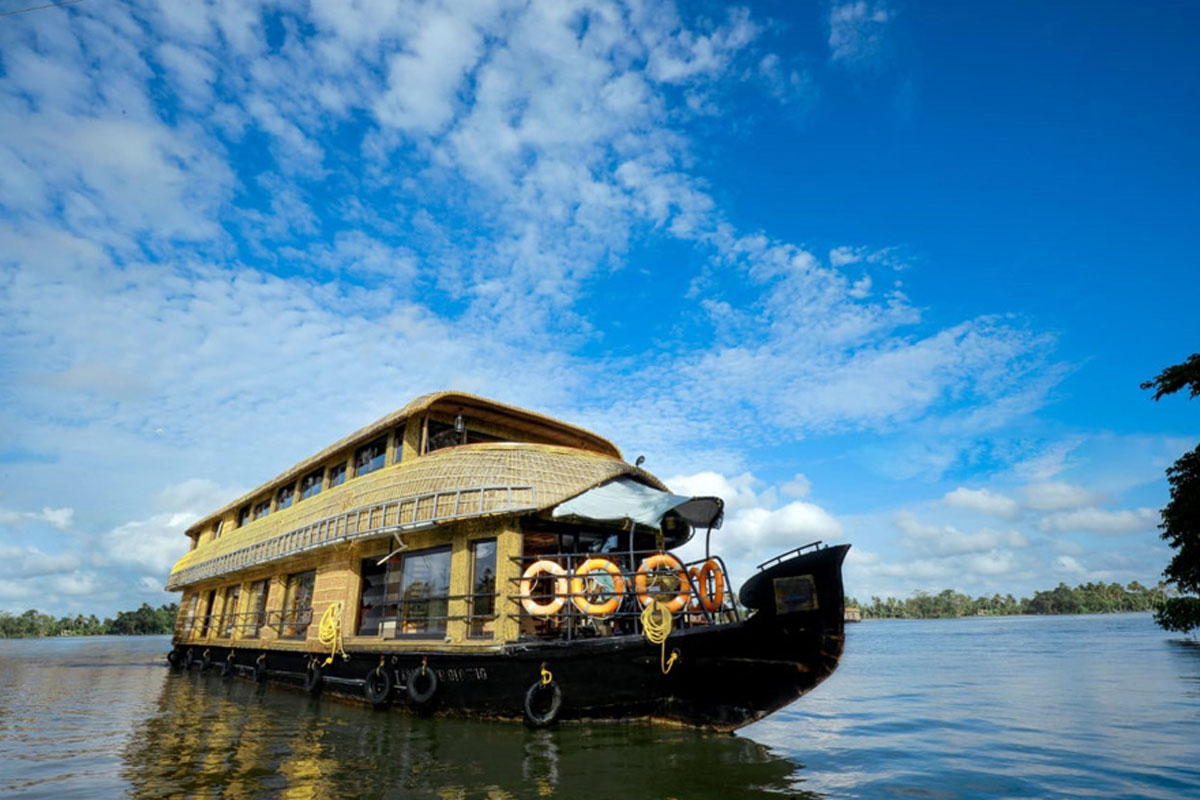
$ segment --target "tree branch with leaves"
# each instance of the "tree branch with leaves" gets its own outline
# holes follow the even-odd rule
[[[1170,488],[1170,500],[1161,511],[1161,536],[1176,552],[1164,571],[1164,577],[1183,593],[1200,594],[1200,444],[1195,449],[1181,456],[1166,472]],[[1185,362],[1168,367],[1152,380],[1141,384],[1141,389],[1155,390],[1154,401],[1187,388],[1191,399],[1200,395],[1200,354],[1193,354]],[[1191,596],[1168,598],[1155,614],[1156,621],[1163,629],[1187,633],[1200,627],[1200,598]]]

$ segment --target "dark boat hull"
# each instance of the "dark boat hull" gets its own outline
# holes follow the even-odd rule
[[[261,679],[367,702],[366,680],[379,668],[387,670],[390,690],[373,704],[407,706],[421,713],[444,713],[475,717],[529,719],[525,699],[532,686],[540,686],[544,666],[562,695],[554,720],[646,719],[733,731],[792,702],[828,677],[837,666],[843,649],[843,597],[841,563],[849,546],[837,546],[797,555],[753,576],[742,590],[743,603],[753,604],[754,613],[741,622],[676,630],[667,640],[665,650],[637,635],[549,642],[520,642],[491,653],[387,652],[357,651],[322,668],[318,681],[310,669],[315,653],[179,644],[173,652],[175,663],[194,666],[207,650],[210,669],[220,669],[233,652],[226,674],[252,676],[257,670]],[[811,576],[815,591],[811,608],[790,610],[785,599],[774,603],[780,587],[796,576]],[[430,698],[423,698],[431,683],[426,675],[416,677],[423,667],[437,678]],[[662,658],[678,654],[668,673],[663,675]],[[543,701],[543,690],[535,690],[535,705]]]

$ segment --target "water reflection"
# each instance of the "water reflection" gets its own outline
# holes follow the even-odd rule
[[[428,797],[449,800],[516,798],[703,798],[803,796],[793,788],[800,779],[797,764],[746,738],[637,725],[570,726],[534,732],[519,724],[417,718],[398,712],[378,712],[237,680],[223,681],[215,675],[171,674],[162,685],[156,708],[134,732],[125,751],[122,775],[135,798],[207,797],[242,798]]]

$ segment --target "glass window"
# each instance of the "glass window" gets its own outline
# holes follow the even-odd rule
[[[426,453],[432,452],[442,448],[455,446],[462,443],[463,436],[455,431],[454,425],[430,419],[427,424],[427,436]]]
[[[245,526],[247,524],[251,521],[251,508],[249,504],[239,510],[238,519],[238,523],[239,527]]]
[[[396,429],[393,434],[395,451],[393,463],[402,463],[405,432],[405,428],[403,425]]]
[[[387,439],[383,437],[357,449],[355,457],[355,476],[361,476],[377,470],[383,466],[386,454]]]
[[[372,558],[361,561],[361,592],[358,635],[377,635],[383,618],[386,595],[387,564],[378,564],[378,558]]]
[[[342,463],[332,467],[330,470],[330,477],[329,484],[331,488],[343,484],[346,478],[346,463]]]
[[[451,548],[447,546],[405,554],[399,558],[399,568],[393,567],[388,574],[388,595],[390,602],[384,614],[396,619],[396,635],[439,636],[445,633],[450,581]]]
[[[253,517],[255,520],[263,518],[269,515],[270,511],[270,500],[268,499],[257,504],[254,509]]]
[[[305,638],[311,617],[313,593],[315,582],[315,569],[306,572],[289,575],[287,583],[280,636],[288,638]]]
[[[227,589],[225,595],[225,600],[220,631],[220,636],[226,638],[231,637],[236,623],[239,604],[241,585],[234,585]]]
[[[325,469],[321,468],[309,474],[303,478],[300,484],[300,490],[301,500],[317,495],[321,493]]]
[[[244,635],[250,637],[258,637],[264,624],[267,600],[269,581],[265,579],[253,583],[250,588],[251,601],[250,616],[242,628]]]
[[[184,635],[190,638],[195,625],[199,603],[199,594],[195,594],[191,598],[188,608],[188,614],[185,623],[185,630]]]
[[[470,548],[471,556],[471,590],[469,630],[469,636],[492,636],[495,625],[495,584],[496,562],[496,539],[472,541]]]
[[[210,624],[213,612],[216,590],[212,590],[207,593],[204,605],[204,612],[200,621],[201,626],[200,628],[199,637],[203,638],[207,636],[210,629]]]
[[[292,505],[294,497],[294,485],[288,485],[280,489],[277,494],[276,511],[287,508]]]
[[[223,523],[223,518],[217,520],[214,526],[213,531],[213,538],[214,540],[220,537],[222,531]]]

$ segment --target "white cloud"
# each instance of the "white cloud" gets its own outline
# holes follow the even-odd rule
[[[780,488],[785,495],[797,498],[802,498],[807,497],[811,490],[811,481],[802,473],[796,473],[790,481],[784,483]]]
[[[1159,513],[1155,509],[1141,508],[1130,510],[1105,510],[1094,508],[1085,508],[1080,510],[1058,512],[1046,516],[1039,523],[1039,529],[1048,532],[1068,532],[1075,531],[1091,533],[1104,536],[1153,531],[1160,521]]]
[[[893,13],[881,3],[869,3],[864,0],[832,5],[828,20],[829,31],[828,44],[832,61],[851,66],[865,66],[879,57],[884,48],[887,25],[893,18]]]
[[[1019,512],[1019,507],[1016,501],[1002,494],[995,493],[987,489],[974,490],[960,487],[944,495],[941,502],[948,505],[998,517],[1008,519],[1015,518]]]
[[[1060,511],[1076,509],[1094,505],[1103,498],[1099,495],[1082,487],[1062,482],[1043,482],[1029,485],[1022,488],[1025,507],[1038,511]]]
[[[75,512],[74,508],[55,508],[45,507],[40,512],[14,511],[0,507],[0,524],[13,525],[36,523],[44,523],[60,530],[65,531],[71,528]]]
[[[896,516],[895,525],[904,535],[903,544],[916,551],[940,555],[977,554],[995,550],[1002,547],[1021,548],[1028,546],[1028,539],[1019,530],[1006,530],[1000,531],[984,528],[974,532],[963,532],[952,526],[923,523],[908,511],[901,511]]]

